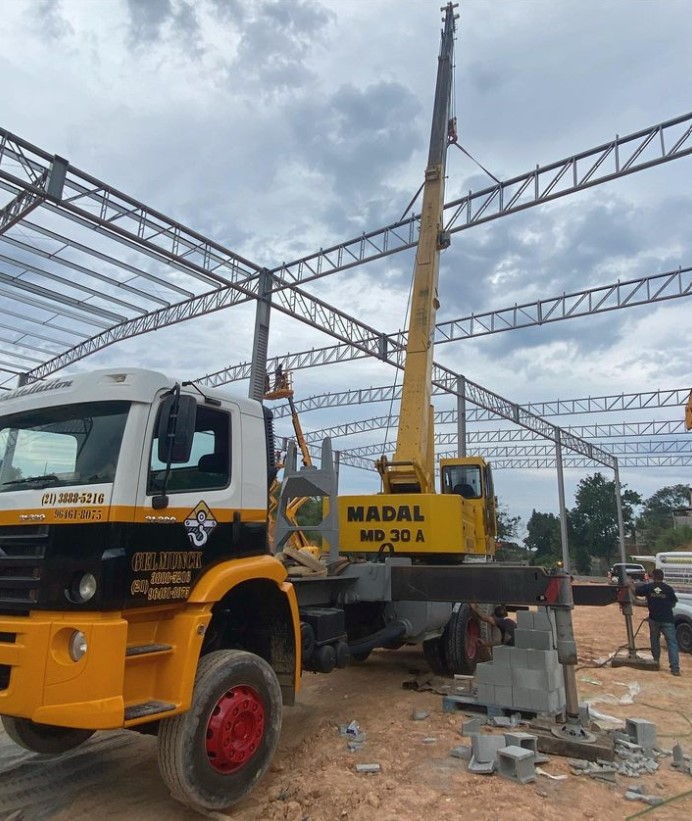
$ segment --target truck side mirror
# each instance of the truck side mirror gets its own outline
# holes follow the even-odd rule
[[[197,402],[193,396],[187,395],[174,394],[166,397],[162,403],[160,410],[157,430],[158,448],[157,455],[159,461],[165,464],[179,464],[188,462],[190,458],[195,430]]]

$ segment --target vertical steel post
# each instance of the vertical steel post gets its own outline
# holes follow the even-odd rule
[[[466,378],[462,375],[457,376],[457,419],[458,441],[458,453],[459,457],[466,457],[467,453],[466,405],[466,394],[465,396]]]
[[[615,458],[614,475],[614,483],[618,524],[620,561],[622,562],[620,583],[626,584],[628,580],[624,565],[626,562],[624,520],[622,508],[621,489],[619,474],[619,464]],[[625,594],[625,599],[620,602],[621,609],[625,622],[627,639],[628,657],[633,660],[637,657],[633,623],[633,595],[632,590],[628,588]]]
[[[562,453],[561,433],[558,429],[555,445],[556,460],[558,487],[560,518],[560,526],[563,568],[565,572],[570,573],[570,562],[568,538],[567,525],[567,515],[565,501],[564,476]]]
[[[256,316],[252,354],[249,393],[249,397],[258,401],[262,401],[265,391],[265,383],[267,371],[267,357],[271,310],[272,276],[268,269],[262,269],[259,274],[258,297],[256,303]]]
[[[619,474],[619,468],[617,460],[615,458],[614,477],[616,503],[619,537],[619,550],[621,562],[626,563],[624,524],[624,520],[622,508],[621,489]]]

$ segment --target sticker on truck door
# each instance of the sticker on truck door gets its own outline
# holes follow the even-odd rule
[[[201,548],[206,544],[211,533],[216,526],[217,522],[209,508],[204,501],[201,501],[187,517],[184,522],[187,534],[193,548]]]

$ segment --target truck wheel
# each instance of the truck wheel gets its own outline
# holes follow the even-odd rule
[[[184,713],[162,721],[158,733],[160,771],[173,796],[194,809],[216,810],[228,807],[240,800],[255,786],[269,766],[279,739],[282,713],[282,695],[276,675],[267,661],[251,653],[238,650],[222,650],[207,654],[199,662],[190,709]]]
[[[437,637],[423,642],[423,649],[425,658],[431,669],[436,675],[443,676],[450,676],[450,670],[447,662],[443,637]]]
[[[472,612],[468,604],[464,603],[454,610],[446,626],[442,637],[445,644],[445,654],[450,674],[470,675],[474,673],[479,659],[480,622]]]
[[[680,651],[688,653],[692,653],[692,624],[685,622],[679,622],[676,627],[676,636]]]
[[[2,723],[7,734],[16,744],[32,752],[49,755],[56,755],[68,751],[77,747],[93,735],[93,730],[76,729],[36,723],[28,719],[2,716]]]

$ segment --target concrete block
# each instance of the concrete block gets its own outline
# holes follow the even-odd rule
[[[501,645],[493,648],[493,663],[496,665],[510,667],[512,663],[512,655],[515,648]]]
[[[511,687],[513,682],[513,672],[514,668],[501,665],[491,665],[490,678],[488,682],[496,686],[507,687]]]
[[[645,749],[649,750],[656,746],[657,737],[656,730],[656,724],[645,719],[633,718],[631,719],[626,719],[625,730],[628,734],[633,742]]]
[[[510,686],[503,686],[497,685],[495,688],[495,704],[503,707],[512,708],[513,706],[513,688]]]
[[[680,768],[684,766],[684,755],[683,750],[680,744],[676,743],[672,749],[672,758],[673,756],[672,766],[676,768]]]
[[[534,629],[549,631],[555,633],[556,628],[554,611],[544,607],[538,607],[533,619],[534,623]]]
[[[480,683],[477,688],[477,692],[476,697],[479,704],[495,704],[495,689],[494,685],[485,683]]]
[[[555,644],[552,632],[536,630],[529,630],[516,628],[515,633],[515,646],[519,648],[529,649],[548,650],[554,649]]]
[[[453,748],[450,752],[450,756],[453,757],[468,761],[470,761],[472,754],[472,750],[471,746],[467,745],[458,745]]]
[[[414,709],[412,713],[412,720],[416,721],[420,721],[424,720],[429,717],[429,712],[425,710]]]
[[[517,628],[526,629],[534,629],[534,612],[527,610],[520,610],[516,612]]]
[[[468,736],[472,734],[475,734],[480,732],[481,723],[479,718],[472,718],[462,723],[461,732],[462,736]]]
[[[540,713],[550,713],[555,709],[554,704],[556,700],[551,698],[550,693],[543,691],[533,691],[533,703],[535,712]]]
[[[497,770],[499,774],[508,779],[522,784],[530,783],[536,780],[536,775],[534,763],[534,754],[529,750],[515,746],[507,746],[499,750],[497,754]]]
[[[498,750],[506,746],[504,736],[502,735],[479,735],[472,738],[472,751],[473,757],[477,762],[484,763],[496,760]]]
[[[527,661],[527,650],[523,648],[511,647],[506,648],[510,650],[509,659],[511,667],[521,667],[525,668],[528,666]]]
[[[476,774],[491,774],[495,771],[496,765],[496,761],[494,760],[487,762],[477,762],[473,754],[467,766],[468,772]]]
[[[525,649],[527,662],[524,666],[529,669],[540,670],[547,670],[551,669],[562,670],[558,657],[557,650],[551,649],[543,650],[545,649]]]
[[[538,754],[537,743],[538,739],[537,736],[528,733],[520,732],[508,732],[504,734],[506,745],[507,747],[514,746],[529,750],[533,753],[535,758]]]
[[[585,703],[579,703],[579,718],[582,725],[587,728],[590,726],[591,720],[590,712],[589,708],[589,704]],[[564,690],[564,686],[558,689],[558,693],[559,695],[561,690]]]
[[[535,691],[534,703],[536,713],[546,713],[552,716],[562,711],[564,707],[564,703],[555,691],[544,694]]]
[[[557,670],[541,670],[516,668],[512,668],[512,684],[519,687],[543,691],[556,691],[559,687],[562,681],[562,677]]]
[[[500,666],[489,662],[484,662],[477,665],[475,673],[475,679],[477,683],[485,683],[490,684],[494,683],[494,677],[496,670]]]
[[[361,773],[372,774],[381,772],[381,765],[377,763],[367,764],[356,764],[356,772]]]
[[[526,711],[535,711],[534,702],[534,691],[526,688],[514,687],[513,690],[513,708]]]

